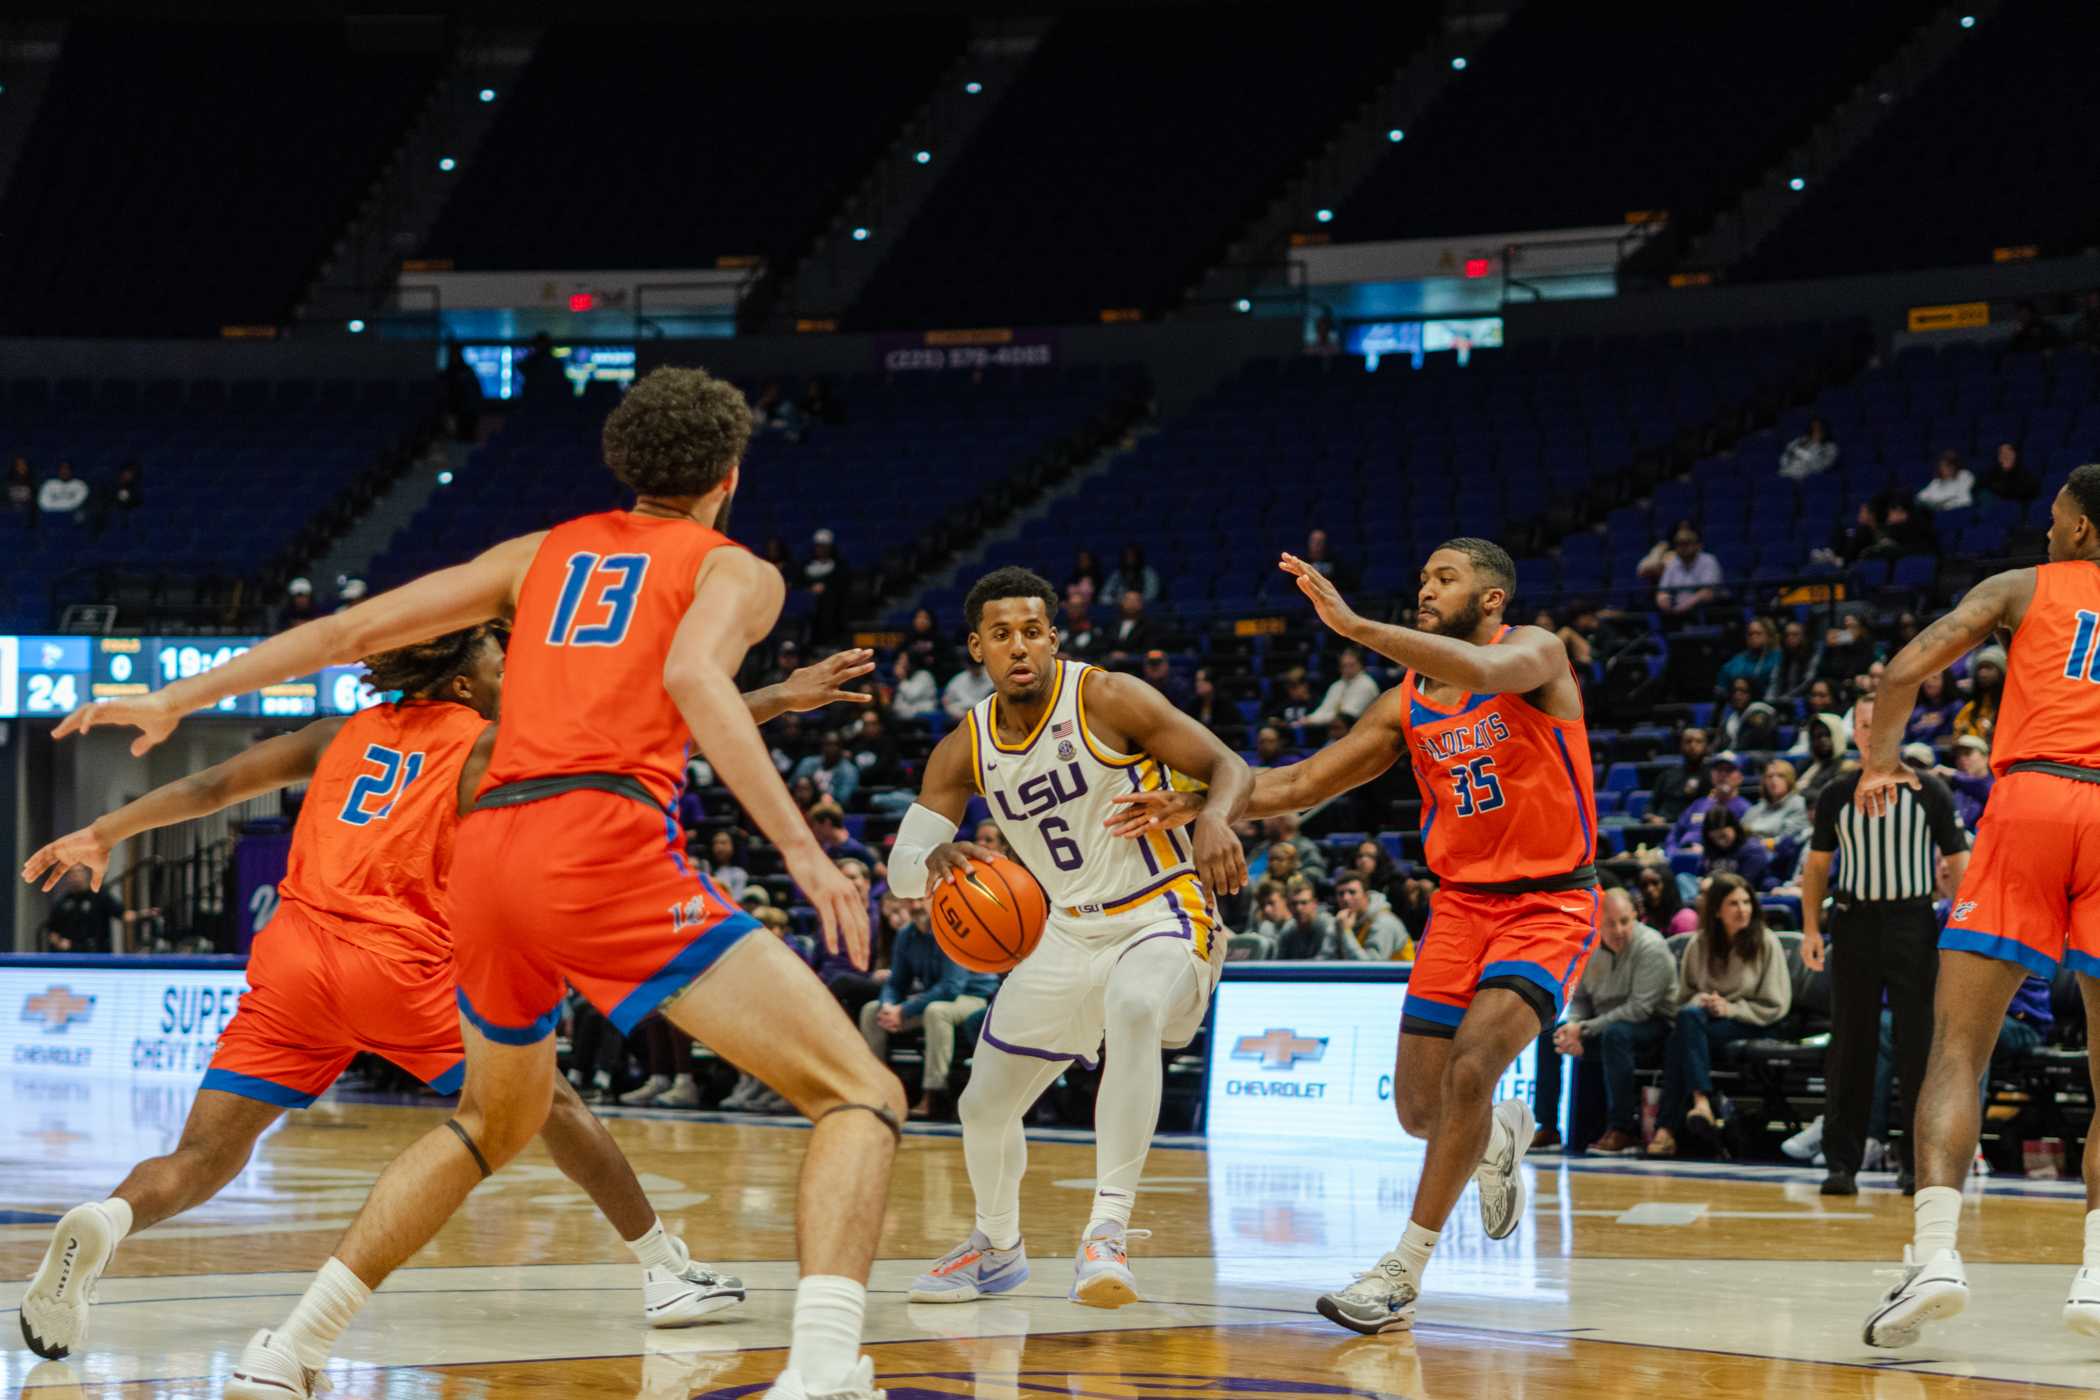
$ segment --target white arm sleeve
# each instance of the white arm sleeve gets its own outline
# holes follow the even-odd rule
[[[959,829],[956,823],[915,802],[905,815],[888,858],[888,885],[893,892],[906,898],[924,898],[927,888],[926,861],[932,850],[953,840]]]

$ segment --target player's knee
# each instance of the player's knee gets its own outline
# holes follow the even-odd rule
[[[1446,1071],[1446,1093],[1461,1102],[1477,1102],[1489,1100],[1502,1074],[1503,1067],[1492,1053],[1475,1047],[1459,1047],[1453,1052]]]
[[[783,1090],[804,1114],[814,1120],[842,1105],[856,1105],[888,1111],[901,1123],[909,1110],[902,1081],[863,1046],[860,1054],[815,1076],[799,1094]]]
[[[463,1103],[452,1117],[483,1156],[489,1171],[497,1170],[520,1153],[545,1125],[551,1106],[543,1104],[535,1110],[511,1103],[485,1105]]]
[[[1163,1025],[1164,1013],[1155,987],[1118,981],[1111,983],[1104,997],[1104,1015],[1109,1024],[1127,1031],[1142,1031]]]
[[[1425,1097],[1409,1093],[1396,1094],[1395,1103],[1396,1111],[1400,1125],[1406,1134],[1417,1139],[1427,1139],[1433,1131],[1436,1105]]]

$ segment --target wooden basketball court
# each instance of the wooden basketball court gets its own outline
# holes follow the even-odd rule
[[[1018,1294],[954,1308],[906,1304],[909,1278],[971,1229],[971,1196],[953,1131],[915,1133],[904,1141],[872,1286],[868,1347],[893,1398],[1138,1400],[1191,1394],[1425,1399],[1496,1396],[2012,1397],[2100,1387],[2100,1349],[2063,1329],[2056,1315],[2077,1258],[2082,1204],[2077,1185],[1993,1180],[1971,1195],[1962,1238],[1977,1296],[1968,1313],[1908,1354],[1873,1353],[1858,1340],[1862,1317],[1910,1231],[1909,1204],[1882,1175],[1856,1200],[1823,1201],[1816,1171],[1528,1159],[1534,1204],[1516,1237],[1486,1241],[1469,1194],[1433,1264],[1415,1333],[1363,1339],[1320,1320],[1311,1299],[1376,1259],[1404,1225],[1417,1154],[1266,1140],[1163,1144],[1149,1164],[1132,1261],[1149,1302],[1111,1313],[1064,1301],[1094,1166],[1089,1142],[1034,1141],[1023,1212],[1035,1273]],[[537,1149],[483,1186],[441,1236],[390,1282],[344,1339],[329,1379],[347,1397],[736,1397],[759,1394],[782,1362],[793,1282],[792,1197],[806,1133],[789,1123],[626,1112],[612,1126],[660,1208],[700,1256],[743,1275],[752,1300],[713,1325],[659,1333],[641,1324],[638,1270],[608,1227]],[[172,1146],[189,1094],[109,1082],[0,1080],[0,1394],[100,1397],[212,1397],[251,1330],[281,1320],[391,1154],[438,1119],[435,1108],[323,1102],[270,1134],[249,1169],[212,1205],[126,1241],[104,1281],[88,1347],[70,1363],[41,1363],[18,1342],[16,1306],[59,1211],[107,1191],[133,1160]]]

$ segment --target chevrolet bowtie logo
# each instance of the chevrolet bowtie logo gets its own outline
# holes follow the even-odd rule
[[[44,992],[25,999],[20,1019],[26,1023],[41,1023],[46,1034],[61,1033],[76,1020],[84,1021],[89,1018],[95,998],[76,994],[67,985],[53,985]]]
[[[1271,1028],[1259,1036],[1243,1036],[1236,1042],[1233,1054],[1234,1059],[1258,1060],[1264,1068],[1290,1069],[1301,1059],[1317,1061],[1323,1057],[1327,1042],[1325,1037],[1300,1037],[1293,1030],[1284,1028]]]

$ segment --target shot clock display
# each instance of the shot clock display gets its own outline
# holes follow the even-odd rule
[[[223,664],[253,647],[258,637],[30,636],[0,635],[0,718],[59,718],[89,700],[145,695]],[[363,683],[363,667],[349,664],[224,700],[209,713],[248,718],[302,718],[352,713],[377,703],[380,697]]]

